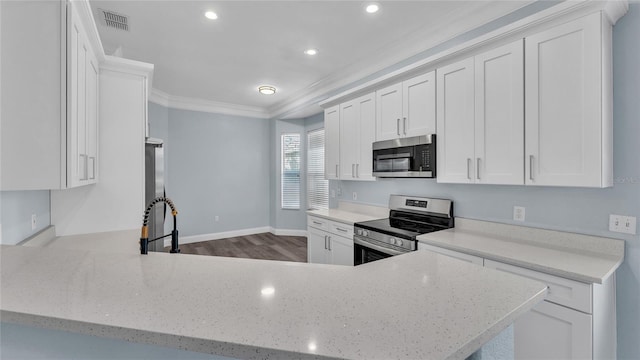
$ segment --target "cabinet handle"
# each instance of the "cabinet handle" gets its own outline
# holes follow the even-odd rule
[[[328,236],[328,249],[329,251],[333,250],[331,248],[331,236]]]
[[[322,225],[322,223],[317,221],[313,221],[314,224],[318,225]]]
[[[344,233],[348,232],[348,230],[337,227],[336,226],[336,230],[343,232],[346,232]]]
[[[335,170],[336,176],[334,177],[338,178],[339,176],[338,177],[339,171],[339,167],[338,169],[339,165],[337,163],[336,165]]]
[[[407,134],[406,129],[406,122],[407,118],[405,116],[403,119],[403,132],[405,136]]]
[[[479,181],[480,177],[480,159],[478,156],[476,164],[476,176]]]
[[[397,135],[400,135],[400,118],[398,118],[397,121]]]
[[[468,180],[471,180],[470,170],[471,164],[472,159],[471,158],[467,158],[467,176]]]
[[[359,178],[359,164],[356,164],[356,178]]]
[[[355,167],[355,164],[352,164],[352,178],[355,178],[355,169],[354,171]]]
[[[328,236],[325,235],[324,238],[324,247],[326,251],[327,248],[327,240]]]
[[[89,158],[94,160],[91,162],[92,166],[92,173],[93,177],[91,178],[92,180],[96,178],[96,162],[95,157],[91,157]]]
[[[529,178],[532,182],[534,180],[533,173],[533,167],[534,155],[530,155],[529,158],[529,166],[530,174]]]

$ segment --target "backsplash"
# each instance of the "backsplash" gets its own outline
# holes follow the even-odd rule
[[[45,190],[43,191],[4,191],[0,192],[0,219],[2,226],[2,230],[0,243],[12,245],[20,242],[50,225],[50,191]],[[31,222],[33,213],[36,215],[36,226],[33,231]]]

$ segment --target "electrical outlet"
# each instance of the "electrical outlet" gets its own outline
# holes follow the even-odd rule
[[[335,198],[336,197],[336,193],[335,189],[331,189],[331,198]]]
[[[525,221],[525,207],[518,206],[514,206],[513,209],[513,220],[518,221]]]
[[[609,218],[609,231],[623,233],[631,234],[636,235],[636,217],[630,216],[619,215],[611,214]]]
[[[31,230],[35,230],[36,229],[37,219],[36,214],[32,214],[31,217]]]
[[[217,214],[214,219],[215,219],[216,223],[217,222],[219,221],[219,217]]]
[[[341,188],[337,188],[337,196],[340,197],[342,196],[342,192]]]
[[[352,195],[353,200],[357,200],[357,193],[355,192],[353,192]]]

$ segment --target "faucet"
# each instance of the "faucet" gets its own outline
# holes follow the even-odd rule
[[[170,253],[179,253],[178,242],[177,219],[177,211],[172,201],[166,197],[158,197],[150,202],[144,213],[142,229],[141,228],[140,249],[141,254],[148,254],[148,244],[150,243],[166,237],[171,236],[171,248]],[[173,229],[171,233],[151,240],[148,239],[148,225],[147,227],[150,212],[153,206],[161,202],[163,202],[169,205],[172,211],[173,219]]]

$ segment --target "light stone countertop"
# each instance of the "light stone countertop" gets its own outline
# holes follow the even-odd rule
[[[426,234],[418,236],[418,240],[423,243],[533,270],[585,283],[601,283],[615,272],[624,259],[624,241],[615,239],[504,224],[457,218],[455,228]]]
[[[309,216],[315,216],[351,225],[357,222],[386,218],[389,216],[389,209],[383,207],[340,201],[338,208],[306,211]]]
[[[1,320],[10,322],[248,359],[331,358],[366,359],[464,359],[509,326],[518,317],[543,300],[546,295],[546,286],[540,282],[478,266],[426,251],[418,251],[354,267],[176,254],[154,253],[144,256],[137,253],[107,252],[49,247],[4,246],[0,247],[1,264],[0,299]]]

